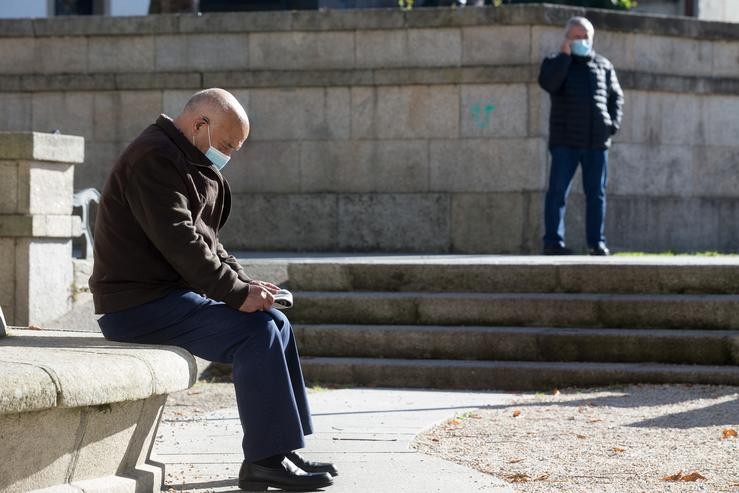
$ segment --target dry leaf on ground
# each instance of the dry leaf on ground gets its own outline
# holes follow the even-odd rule
[[[507,462],[510,464],[512,464],[521,462],[526,459],[522,458],[515,458],[517,459],[512,459]]]
[[[463,422],[459,419],[455,418],[449,421],[449,424],[454,425],[459,425]]]
[[[525,474],[517,473],[519,474],[513,474],[508,476],[507,475],[505,479],[513,483],[519,483],[526,482],[530,480],[529,476]]]
[[[587,439],[588,437],[589,436],[577,434],[576,437],[579,439]]]
[[[517,417],[521,415],[521,411],[519,410],[514,410],[512,415],[514,416],[512,417]]]
[[[673,475],[663,477],[662,480],[667,481],[686,481],[691,482],[696,481],[700,479],[708,479],[701,475],[698,471],[694,471],[688,474],[683,474],[682,470],[677,473]]]
[[[706,480],[704,479],[708,479],[696,471],[682,477],[680,481],[695,481],[701,479]]]
[[[626,448],[620,447],[613,447],[611,450],[618,453],[621,453],[626,451]]]
[[[544,473],[535,479],[535,481],[544,481],[548,479],[549,477],[549,473]]]
[[[731,428],[727,428],[722,431],[722,435],[721,439],[735,438],[738,436],[737,431]]]
[[[662,480],[665,481],[679,481],[682,476],[682,470],[681,470],[676,473],[676,474],[663,477]]]

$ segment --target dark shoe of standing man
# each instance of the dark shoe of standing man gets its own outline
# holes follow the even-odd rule
[[[548,245],[545,245],[543,249],[543,254],[551,256],[562,255],[573,255],[573,251],[571,249],[567,248],[563,245],[559,244],[552,244]]]
[[[592,256],[609,256],[610,252],[605,243],[600,241],[596,246],[590,248],[588,253]]]

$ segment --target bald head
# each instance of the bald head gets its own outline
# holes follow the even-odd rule
[[[248,117],[243,107],[233,95],[227,91],[219,88],[210,88],[198,92],[192,95],[179,115],[175,118],[174,122],[178,129],[203,153],[211,146],[228,155],[239,149],[248,136],[250,128]]]
[[[198,92],[193,95],[186,104],[182,113],[197,114],[207,113],[216,116],[221,116],[233,118],[245,125],[249,124],[248,118],[243,107],[233,95],[227,91],[219,88],[210,88]]]

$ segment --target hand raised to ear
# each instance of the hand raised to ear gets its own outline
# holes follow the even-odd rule
[[[571,55],[571,46],[572,40],[568,38],[565,38],[561,46],[560,51],[562,53],[564,53],[568,55]]]

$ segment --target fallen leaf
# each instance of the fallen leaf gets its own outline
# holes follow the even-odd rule
[[[626,451],[626,449],[622,447],[613,447],[611,450],[618,453],[621,453]]]
[[[675,475],[666,476],[661,479],[664,481],[679,481],[682,476],[682,470],[681,470],[677,472],[679,473],[673,474]]]
[[[721,439],[735,438],[738,436],[737,431],[731,428],[727,428],[722,431],[722,435]]]
[[[603,421],[602,419],[595,418],[594,419],[590,419],[589,418],[588,423],[595,423]]]
[[[529,481],[530,477],[528,475],[518,473],[520,474],[515,474],[507,476],[506,478],[509,482],[516,483],[521,483]]]
[[[585,435],[582,435],[578,434],[575,436],[579,439],[586,439],[589,438]]]
[[[453,419],[452,419],[448,422],[452,425],[459,425],[463,422],[459,419],[455,418]]]
[[[35,325],[29,325],[28,328],[28,330],[42,330],[42,327]]]
[[[519,410],[514,410],[512,415],[514,418],[519,416],[521,415],[521,411]]]
[[[680,481],[693,482],[702,479],[704,480],[708,478],[702,476],[699,472],[695,471],[688,474],[683,474],[682,470],[674,475],[663,477],[662,480],[667,481]]]
[[[430,439],[434,442],[439,442],[439,439],[437,438],[432,438]]]
[[[517,459],[512,459],[507,462],[510,464],[512,464],[521,462],[526,459],[522,458],[515,458]]]
[[[693,472],[687,475],[684,475],[681,479],[681,481],[694,481],[702,479],[703,480],[708,479],[696,471]]]
[[[547,473],[545,473],[536,478],[535,481],[544,481],[548,479],[549,478],[549,474]]]

